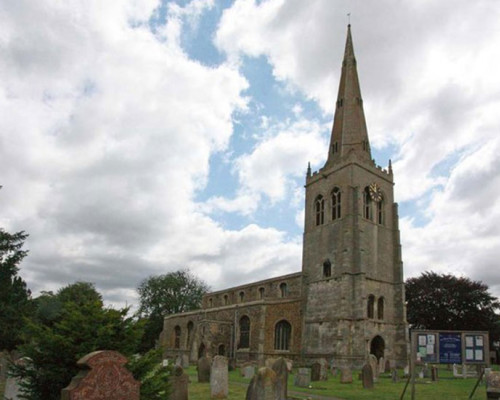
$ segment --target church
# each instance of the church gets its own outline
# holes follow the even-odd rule
[[[160,340],[165,356],[171,358],[181,357],[184,364],[195,362],[202,356],[225,355],[238,364],[246,362],[262,363],[266,358],[284,356],[301,365],[309,365],[321,358],[326,359],[332,366],[361,368],[371,354],[389,361],[392,366],[401,367],[407,365],[408,347],[408,329],[406,318],[403,271],[397,205],[394,201],[394,176],[390,162],[387,170],[377,165],[372,158],[351,34],[349,24],[327,160],[323,168],[313,172],[308,166],[305,181],[305,219],[303,245],[302,271],[209,293],[204,296],[201,310],[166,316]]]

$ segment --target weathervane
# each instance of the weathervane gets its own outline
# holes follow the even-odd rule
[[[347,13],[348,21],[348,25],[350,25],[350,19],[351,13]]]

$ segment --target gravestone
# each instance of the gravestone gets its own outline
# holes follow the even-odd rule
[[[434,382],[438,381],[438,368],[433,366],[432,368],[431,366],[431,380]]]
[[[208,357],[202,356],[198,361],[197,368],[198,378],[198,382],[201,383],[206,383],[210,382],[211,361]]]
[[[370,354],[369,357],[369,363],[372,368],[374,380],[376,381],[378,377],[379,366],[377,358],[372,354]]]
[[[263,367],[258,370],[256,374],[252,379],[247,389],[245,400],[274,400],[281,399],[278,388],[277,381],[278,380],[275,372],[271,368]]]
[[[216,399],[223,399],[227,398],[228,394],[228,361],[226,357],[222,356],[215,356],[212,362],[210,376],[211,398]]]
[[[241,373],[244,378],[248,379],[252,379],[255,374],[255,366],[251,365],[246,365],[241,369]]]
[[[265,367],[273,369],[272,368],[273,364],[277,361],[277,358],[267,358],[265,361]]]
[[[352,383],[353,381],[352,370],[349,368],[345,367],[340,369],[340,381],[345,384],[348,383]]]
[[[179,366],[175,366],[172,375],[170,379],[171,383],[171,392],[169,400],[188,400],[188,387],[189,379],[188,375],[184,373],[183,368]]]
[[[293,368],[293,361],[289,359],[285,359],[287,365],[287,369],[288,373],[291,373]]]
[[[367,364],[365,364],[362,369],[362,380],[363,388],[366,389],[372,389],[374,386],[374,382],[373,373],[371,365]]]
[[[393,383],[395,383],[399,382],[399,376],[396,368],[393,368],[391,371],[391,378]]]
[[[320,373],[319,380],[322,381],[327,381],[328,379],[328,363],[326,359],[323,358],[318,361],[321,367],[320,369]]]
[[[89,368],[75,376],[67,387],[61,390],[61,400],[139,400],[140,396],[140,382],[136,381],[131,374],[124,366],[127,362],[127,358],[115,351],[97,351],[88,354],[79,360],[77,364],[83,368]]]
[[[187,354],[183,354],[181,360],[181,365],[183,369],[189,368],[190,364],[189,359],[189,355]]]
[[[287,400],[287,393],[288,371],[287,364],[284,358],[280,358],[273,364],[272,369],[276,375],[276,384],[278,396],[275,400]]]
[[[182,366],[182,357],[179,355],[178,355],[175,360],[175,366],[183,367]]]
[[[486,388],[487,398],[488,400],[493,399],[499,399],[500,397],[500,372],[494,371],[492,371],[487,375],[486,380]]]
[[[5,384],[4,399],[7,400],[16,400],[20,399],[20,387],[19,382],[17,378],[9,377],[7,377]]]
[[[320,379],[320,374],[321,366],[318,362],[311,364],[311,381],[319,381]]]
[[[298,387],[307,387],[310,385],[311,381],[311,369],[309,368],[298,368],[297,372],[295,376],[294,385]]]
[[[389,359],[387,359],[385,363],[385,368],[384,372],[390,372],[391,370],[391,363]]]
[[[385,373],[385,361],[384,357],[382,357],[379,359],[378,372],[378,377],[381,374]]]
[[[409,372],[410,370],[408,365],[407,364],[404,368],[404,376],[407,377],[409,376]]]

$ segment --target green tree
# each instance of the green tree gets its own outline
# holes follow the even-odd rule
[[[49,319],[46,314],[41,319],[38,311],[38,317],[27,323],[27,334],[31,341],[20,347],[21,353],[31,360],[27,365],[14,367],[14,375],[23,380],[22,390],[27,399],[36,400],[59,400],[61,391],[79,371],[76,362],[85,355],[95,350],[116,350],[128,357],[135,353],[143,331],[141,325],[127,315],[128,308],[118,310],[104,307],[101,296],[90,283],[79,282],[61,289],[55,294],[47,293],[43,294],[43,302],[38,302],[38,306],[50,304]]]
[[[408,279],[405,283],[407,307],[407,319],[412,329],[451,330],[481,330],[490,331],[490,341],[500,339],[499,318],[497,312],[500,308],[500,301],[488,292],[488,286],[479,281],[473,281],[465,277],[458,277],[446,274],[438,274],[434,272],[424,272],[421,276]]]
[[[27,251],[22,249],[25,240],[29,236],[23,231],[11,234],[0,228],[0,350],[12,350],[21,342],[22,330],[24,323],[24,318],[30,314],[32,309],[31,304],[31,294],[25,282],[18,274],[20,263],[27,254]]]
[[[170,314],[184,312],[200,308],[201,306],[202,297],[209,289],[206,283],[196,277],[188,270],[181,270],[157,276],[152,276],[142,281],[137,290],[140,297],[139,313],[141,317],[146,319],[146,324],[144,336],[142,342],[141,349],[146,350],[153,347],[162,330],[164,317]]]

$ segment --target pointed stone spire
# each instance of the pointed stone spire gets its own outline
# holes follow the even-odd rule
[[[306,174],[306,175],[308,179],[311,175],[311,166],[309,161],[308,164]],[[0,187],[1,189],[1,185]]]
[[[371,163],[371,155],[361,94],[351,33],[351,26],[349,24],[339,87],[328,157],[325,167],[329,167],[354,154],[358,159]]]

